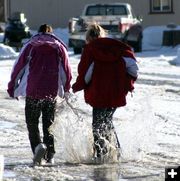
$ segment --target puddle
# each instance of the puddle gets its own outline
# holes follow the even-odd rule
[[[16,178],[16,176],[15,172],[14,172],[10,170],[4,170],[3,178],[5,179],[6,178]]]
[[[10,122],[6,121],[4,121],[0,120],[0,130],[6,129],[10,129],[16,126],[18,124]]]

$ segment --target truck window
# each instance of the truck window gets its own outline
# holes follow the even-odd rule
[[[128,15],[127,10],[125,6],[115,6],[113,7],[114,11],[114,14],[112,15],[127,15],[127,13]]]
[[[89,6],[86,11],[86,16],[97,16],[112,15],[127,15],[128,13],[126,7],[122,5],[117,6],[116,4],[116,6],[110,5],[103,5],[105,6],[99,5],[95,5],[93,6]]]
[[[106,8],[101,6],[90,6],[87,8],[86,15],[89,16],[95,16],[102,15],[106,15]]]

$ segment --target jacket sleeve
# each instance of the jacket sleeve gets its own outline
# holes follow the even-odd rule
[[[138,75],[139,67],[138,69],[137,61],[133,53],[134,52],[129,51],[125,51],[123,58],[125,62],[126,66],[126,73],[127,71],[126,78],[126,90],[127,94],[129,90],[131,93],[134,89],[134,84],[137,79]]]
[[[27,63],[26,54],[29,48],[22,48],[22,50],[19,55],[19,56],[15,62],[12,69],[10,80],[8,84],[8,86],[7,91],[10,97],[14,97],[14,92],[16,88],[17,88],[19,84],[24,72],[23,73],[24,67],[25,67]]]
[[[62,66],[66,77],[65,80],[64,90],[65,92],[69,92],[70,88],[71,88],[71,84],[70,84],[72,77],[71,67],[70,66],[68,53],[65,47],[63,46],[61,46],[61,55],[60,55],[62,58]]]
[[[126,83],[125,87],[126,95],[128,92],[132,92],[134,89],[134,85],[136,78],[132,77],[131,75],[127,74],[126,77]]]
[[[138,77],[138,73],[139,69],[137,63],[137,61],[135,59],[127,57],[123,57],[124,61],[125,59],[126,66],[126,70],[128,74],[135,78],[137,78]]]
[[[76,79],[76,81],[72,86],[73,91],[74,93],[78,91],[80,91],[86,88],[87,85],[85,81],[85,78],[87,74],[85,73],[87,73],[89,68],[92,63],[92,59],[90,55],[90,51],[87,45],[86,45],[83,50],[80,62],[78,65],[78,75]]]

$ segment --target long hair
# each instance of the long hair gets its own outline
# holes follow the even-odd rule
[[[107,35],[107,31],[101,27],[101,26],[96,23],[92,23],[94,24],[90,24],[87,29],[86,36],[86,41],[89,42],[91,40],[101,37],[105,37]]]

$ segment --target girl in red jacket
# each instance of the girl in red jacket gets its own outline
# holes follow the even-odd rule
[[[120,41],[105,37],[105,30],[97,24],[92,24],[87,31],[86,35],[86,39],[87,43],[84,48],[78,68],[78,76],[75,83],[72,85],[73,93],[84,89],[84,94],[85,102],[91,105],[93,109],[92,112],[93,116],[92,127],[93,131],[94,141],[95,158],[98,160],[102,160],[105,157],[103,156],[108,154],[107,143],[111,142],[112,134],[117,138],[112,121],[113,115],[117,107],[126,106],[126,96],[129,90],[131,92],[134,88],[133,83],[137,79],[138,73],[138,68],[137,63],[131,48],[126,44]],[[120,146],[117,139],[117,147]]]

